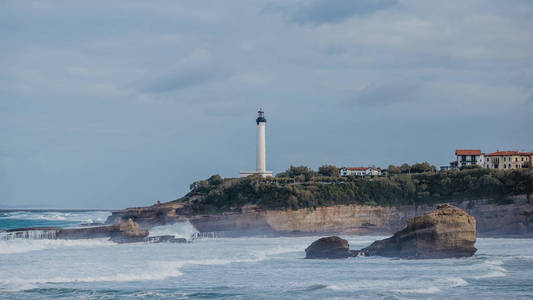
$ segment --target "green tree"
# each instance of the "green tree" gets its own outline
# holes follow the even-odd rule
[[[339,170],[336,166],[332,165],[324,165],[318,168],[318,174],[329,177],[336,177],[340,176]]]
[[[277,177],[295,178],[299,176],[303,176],[304,180],[308,181],[315,176],[316,176],[316,172],[315,172],[306,166],[295,166],[291,165],[285,172],[282,172],[277,175]]]
[[[210,176],[208,180],[209,185],[215,186],[219,185],[223,183],[223,180],[221,176],[217,174]]]
[[[396,175],[401,173],[401,169],[398,167],[393,165],[389,165],[387,169],[388,176],[389,175]]]
[[[422,162],[424,163],[416,163],[411,166],[411,173],[417,173],[434,172],[436,171],[436,167],[432,165],[427,162]]]
[[[405,163],[403,164],[399,167],[401,173],[405,174],[406,173],[410,173],[411,171],[411,166],[409,164]]]

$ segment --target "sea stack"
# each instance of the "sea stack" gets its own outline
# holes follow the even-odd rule
[[[474,246],[476,239],[476,222],[475,218],[464,211],[454,206],[447,204],[437,205],[437,209],[421,216],[407,220],[407,226],[402,230],[395,233],[392,237],[375,242],[368,247],[360,250],[360,255],[395,257],[416,259],[471,257],[477,250]]]
[[[368,247],[358,250],[349,250],[349,246],[347,241],[335,236],[322,238],[312,243],[306,250],[306,258],[344,258],[354,256],[379,256],[415,259],[450,258],[471,257],[477,250],[474,246],[476,239],[476,219],[457,207],[447,204],[442,204],[437,206],[436,210],[408,220],[405,228],[395,233],[392,237],[382,240],[376,241]]]

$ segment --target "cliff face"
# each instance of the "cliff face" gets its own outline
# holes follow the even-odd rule
[[[421,215],[435,209],[437,205],[389,207],[358,205],[343,205],[340,206],[319,207],[315,209],[253,211],[242,213],[225,213],[213,215],[188,216],[189,221],[201,232],[214,232],[226,236],[261,235],[332,233],[341,234],[391,234],[403,228],[409,218]],[[528,214],[533,215],[533,206],[524,195],[514,197],[512,203],[504,205],[491,204],[488,200],[466,201],[452,204],[464,210],[477,219],[477,233],[482,236],[500,235],[533,236],[533,219],[530,226],[528,220]],[[108,223],[117,222],[131,217],[144,228],[159,224],[169,223],[184,220],[183,205],[178,207],[161,205],[159,208],[156,206],[123,210],[115,213],[108,219]]]

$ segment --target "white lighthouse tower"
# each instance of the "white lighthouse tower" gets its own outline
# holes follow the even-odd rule
[[[258,116],[256,120],[257,126],[256,163],[256,171],[240,171],[240,177],[246,177],[252,175],[258,174],[264,177],[272,177],[272,171],[267,171],[266,168],[266,120],[264,116],[264,112],[261,107],[258,112]]]

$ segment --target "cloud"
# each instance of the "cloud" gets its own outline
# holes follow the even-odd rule
[[[371,106],[378,106],[389,105],[395,103],[404,102],[412,100],[420,85],[419,81],[402,77],[400,78],[396,78],[377,81],[368,85],[360,91],[356,98],[356,102],[359,104]]]
[[[210,52],[204,49],[194,50],[191,54],[180,60],[172,67],[164,71],[156,71],[155,74],[136,84],[141,92],[150,93],[163,93],[177,91],[195,86],[204,85],[216,80],[229,76],[230,72],[227,68],[216,63]]]
[[[316,1],[303,2],[290,6],[280,6],[270,5],[265,7],[264,12],[274,12],[283,14],[288,21],[299,24],[310,24],[317,25],[325,23],[339,23],[356,15],[361,16],[372,14],[378,11],[389,8],[397,4],[397,0],[314,0]]]
[[[206,84],[218,78],[223,77],[223,74],[210,69],[184,69],[182,70],[176,70],[148,81],[140,89],[141,91],[151,93],[162,93],[180,90],[190,87],[198,85]]]
[[[533,150],[532,131],[533,98],[532,1],[514,1],[512,5],[496,0],[481,1],[327,0],[245,0],[204,2],[198,1],[162,1],[155,5],[134,1],[117,4],[96,0],[89,2],[41,2],[34,6],[18,1],[6,2],[0,10],[0,74],[0,136],[5,145],[0,151],[0,197],[8,204],[27,204],[30,198],[60,206],[125,206],[149,204],[154,199],[173,199],[187,191],[190,182],[217,173],[230,177],[254,164],[254,121],[257,107],[264,106],[268,115],[268,163],[275,172],[297,162],[314,167],[327,162],[342,165],[354,160],[384,165],[424,159],[436,164],[449,161],[450,146],[466,144],[490,150],[503,143]],[[459,130],[470,125],[471,131]]]

